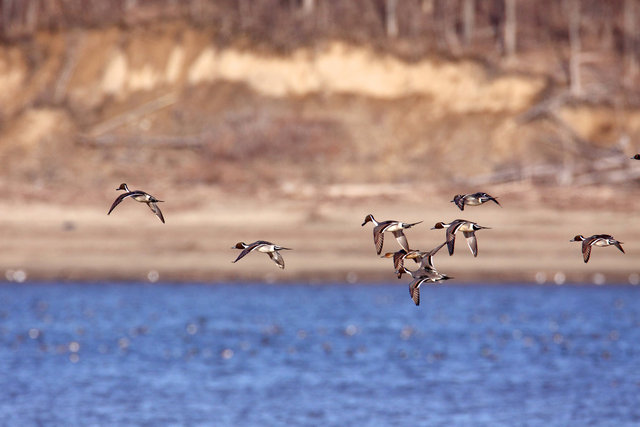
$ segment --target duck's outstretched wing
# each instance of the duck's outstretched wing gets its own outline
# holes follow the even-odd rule
[[[376,249],[378,255],[380,255],[383,246],[384,238],[383,226],[377,226],[373,228],[373,236],[374,242]]]
[[[456,195],[453,200],[454,204],[462,211],[464,210],[464,196],[462,195]]]
[[[165,223],[165,221],[162,213],[160,209],[157,204],[158,203],[152,202],[148,202],[147,204],[149,207],[161,221],[163,223]]]
[[[416,306],[419,306],[420,302],[420,285],[422,281],[422,279],[417,279],[412,282],[409,286],[410,295]]]
[[[454,251],[455,239],[455,231],[458,227],[450,226],[449,226],[446,231],[446,243],[448,248],[449,256],[453,255]]]
[[[466,239],[468,245],[474,257],[477,257],[478,250],[477,247],[477,239],[475,235],[475,232],[471,231],[472,232],[463,232],[464,235]]]
[[[284,260],[281,254],[277,251],[272,251],[274,252],[268,252],[268,254],[273,261],[277,264],[279,268],[284,269],[285,265]]]
[[[405,249],[407,252],[410,251],[408,241],[406,237],[406,236],[402,230],[398,230],[393,232],[392,232],[397,241],[403,249]]]
[[[231,262],[234,263],[236,262],[252,251],[256,248],[256,244],[253,244],[246,246],[240,253],[237,258],[233,261]]]
[[[398,272],[398,278],[400,278],[402,273],[400,272],[403,270],[404,266],[404,260],[407,253],[404,249],[401,249],[393,254],[393,259],[394,269]]]
[[[616,240],[614,240],[614,246],[615,246],[623,253],[625,253],[624,249],[622,247],[620,242]]]
[[[420,262],[421,262],[420,268],[422,269],[435,271],[435,268],[433,263],[433,259],[434,255],[448,242],[443,242],[443,243],[439,245],[430,251],[425,254],[422,258]]]
[[[592,247],[589,240],[587,239],[582,242],[582,251],[583,255],[584,263],[588,263],[590,256]]]
[[[122,194],[117,197],[111,206],[108,212],[108,215],[112,212],[114,208],[122,202],[125,198],[133,196],[135,194],[132,192],[128,192]]]

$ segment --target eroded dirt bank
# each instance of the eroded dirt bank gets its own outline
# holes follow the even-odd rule
[[[637,225],[640,166],[627,158],[639,149],[640,111],[630,107],[569,101],[549,76],[490,70],[476,61],[429,58],[410,62],[338,41],[284,55],[212,45],[210,31],[177,23],[161,23],[128,30],[109,28],[38,34],[34,39],[0,46],[0,186],[4,194],[0,216],[3,239],[0,270],[25,269],[29,278],[145,280],[151,271],[168,280],[394,280],[389,263],[375,257],[370,230],[359,226],[364,216],[425,222],[409,237],[421,250],[435,246],[444,237],[428,228],[437,221],[465,217],[494,228],[479,236],[480,256],[474,260],[461,241],[454,257],[440,256],[437,265],[461,281],[502,281],[562,278],[568,281],[592,281],[594,273],[604,273],[607,280],[626,282],[638,272],[640,230]],[[287,268],[281,272],[259,255],[231,265],[233,242],[259,239],[273,240],[297,249],[286,254]],[[105,214],[121,181],[163,198],[167,224],[162,226],[144,206],[125,203],[110,217]],[[577,245],[567,241],[577,234],[611,233],[625,242],[626,256],[608,249],[597,250],[589,264],[582,263]],[[505,207],[487,206],[458,212],[449,201],[454,193],[484,190],[499,196]]]

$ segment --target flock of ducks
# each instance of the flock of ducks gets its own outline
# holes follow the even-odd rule
[[[361,225],[363,226],[370,222],[374,224],[373,237],[376,253],[383,258],[392,258],[396,276],[400,279],[404,273],[413,278],[409,285],[410,296],[417,307],[420,302],[420,286],[425,283],[436,283],[451,279],[448,275],[438,272],[433,263],[433,258],[440,249],[446,245],[450,256],[454,253],[455,238],[457,231],[462,233],[473,256],[477,257],[478,251],[476,231],[489,228],[464,219],[457,219],[449,223],[437,222],[431,230],[445,229],[445,241],[429,251],[411,250],[404,231],[423,222],[407,223],[393,220],[377,221],[372,214],[368,214]],[[241,249],[240,255],[231,263],[235,263],[251,252],[255,251],[268,254],[272,261],[281,269],[285,268],[284,260],[279,250],[292,250],[261,239],[252,243],[238,242],[230,249]],[[130,190],[125,182],[115,190],[125,192],[116,198],[108,211],[108,215],[127,197],[141,203],[145,203],[160,220],[165,223],[163,215],[157,203],[164,202],[142,190]],[[614,246],[625,253],[620,241],[607,234],[599,234],[586,237],[577,234],[569,242],[582,242],[582,253],[585,264],[589,261],[592,247]],[[483,192],[455,195],[452,201],[462,212],[465,206],[478,206],[491,201],[501,206],[496,197]],[[397,251],[385,253],[381,255],[386,231],[392,233],[401,248]],[[405,259],[411,259],[420,266],[415,270],[410,270],[404,266]],[[640,154],[636,154],[631,159],[640,160]]]
[[[108,215],[124,200],[129,197],[138,202],[146,204],[156,216],[160,219],[162,223],[166,223],[164,217],[157,203],[163,202],[145,191],[139,190],[129,190],[127,183],[122,183],[115,191],[124,191],[124,193],[118,196],[112,204],[107,214]],[[252,251],[256,251],[268,254],[270,258],[274,261],[279,268],[284,269],[285,267],[284,259],[278,251],[283,250],[291,250],[290,248],[286,248],[263,240],[259,240],[249,244],[243,242],[239,242],[231,248],[243,250],[233,262],[233,264]]]
[[[454,253],[456,232],[462,232],[474,257],[478,254],[476,231],[489,228],[464,219],[457,219],[449,223],[437,222],[431,230],[445,229],[445,241],[429,251],[411,250],[407,238],[403,231],[421,223],[407,223],[392,220],[378,221],[370,214],[365,217],[362,227],[369,222],[373,222],[373,238],[377,254],[381,255],[385,232],[391,232],[401,247],[400,251],[384,253],[381,258],[392,258],[395,272],[400,279],[404,273],[411,275],[412,280],[409,285],[410,296],[417,307],[420,302],[420,288],[422,284],[435,283],[450,279],[451,277],[438,271],[433,264],[433,258],[440,249],[446,245],[450,256]],[[465,205],[472,206],[479,206],[491,200],[500,206],[496,198],[484,192],[455,195],[452,201],[462,212]],[[421,265],[415,270],[408,270],[403,263],[407,259],[412,259]]]

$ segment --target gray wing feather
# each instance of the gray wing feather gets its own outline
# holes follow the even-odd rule
[[[454,251],[455,239],[455,230],[457,230],[457,227],[451,226],[449,226],[446,231],[446,242],[448,249],[450,255],[453,255]]]
[[[383,226],[376,226],[373,230],[373,234],[374,242],[378,256],[380,254],[382,250],[384,239],[384,234],[382,230]]]
[[[477,247],[477,239],[474,232],[463,232],[464,235],[467,241],[467,243],[474,257],[477,257],[478,250]]]
[[[135,195],[133,192],[130,192],[119,195],[118,197],[117,197],[111,206],[108,212],[108,215],[112,212],[114,208],[122,202],[125,198],[134,196]]]
[[[157,204],[158,203],[152,202],[147,203],[147,204],[151,210],[151,211],[155,213],[156,216],[160,219],[162,223],[165,223],[165,221],[162,213],[160,209]]]
[[[275,252],[269,252],[268,254],[273,261],[277,264],[279,268],[284,269],[285,267],[284,259],[278,251],[273,251]]]
[[[584,263],[588,263],[590,256],[592,247],[589,240],[584,240],[582,243],[582,248]]]
[[[420,300],[420,287],[421,279],[416,279],[418,280],[415,280],[409,285],[410,295],[416,306],[419,306]]]
[[[394,231],[393,234],[396,239],[402,248],[406,250],[408,253],[409,249],[410,251],[408,241],[405,235],[402,230],[397,230],[399,231]]]
[[[241,251],[241,252],[238,256],[234,261],[231,262],[235,263],[236,262],[252,251],[258,246],[254,243],[254,244],[249,245]]]

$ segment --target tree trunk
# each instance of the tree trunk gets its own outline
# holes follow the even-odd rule
[[[457,0],[439,0],[436,4],[437,9],[434,17],[437,23],[436,25],[440,28],[441,38],[445,43],[446,48],[454,55],[460,54],[460,43],[456,29],[456,16],[455,9],[458,3]]]
[[[505,18],[503,32],[505,55],[510,58],[516,55],[516,32],[517,28],[516,7],[516,0],[504,0],[505,12]]]
[[[396,38],[398,35],[398,27],[396,10],[397,8],[397,0],[386,0],[386,7],[385,11],[386,15],[386,32],[388,37],[392,38]]]
[[[434,9],[434,0],[422,0],[421,5],[421,9],[422,13],[428,14],[432,14]]]
[[[566,0],[569,17],[569,28],[570,58],[569,68],[570,76],[570,89],[573,96],[579,96],[582,92],[580,66],[581,58],[580,19],[581,21],[580,10],[580,0]]]
[[[304,15],[308,15],[314,12],[315,0],[303,0],[302,8],[303,12]]]
[[[468,46],[472,41],[475,24],[475,0],[463,0],[462,11],[463,33],[463,43]]]
[[[627,83],[634,79],[638,71],[638,62],[636,56],[637,40],[636,13],[635,0],[624,0],[624,19],[623,23],[624,35],[624,60],[625,68],[624,73]]]

